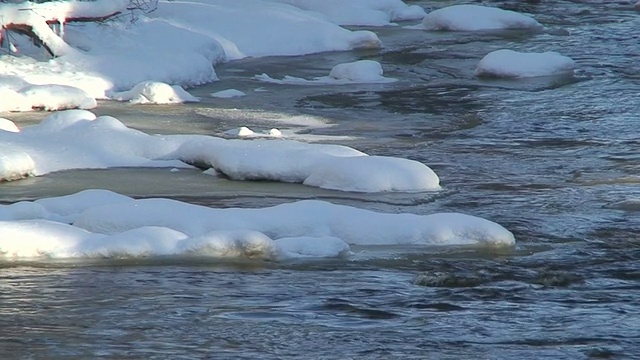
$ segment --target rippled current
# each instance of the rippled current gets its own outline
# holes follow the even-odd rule
[[[386,46],[381,50],[241,60],[216,67],[221,81],[191,91],[205,101],[183,106],[138,106],[105,102],[96,112],[115,116],[130,126],[152,133],[198,133],[216,135],[235,127],[298,129],[300,134],[351,146],[371,154],[406,157],[426,163],[440,175],[444,190],[438,193],[363,195],[321,190],[290,184],[233,182],[184,171],[177,174],[155,169],[123,169],[64,172],[0,185],[0,203],[66,194],[87,188],[106,188],[137,197],[163,196],[216,207],[269,205],[311,197],[380,211],[421,213],[453,211],[486,217],[513,231],[519,244],[513,249],[492,250],[471,248],[354,247],[354,259],[305,263],[221,263],[205,260],[147,259],[0,263],[0,353],[2,358],[47,359],[97,358],[182,359],[625,359],[640,358],[640,140],[638,129],[640,82],[640,13],[632,9],[632,1],[489,1],[485,3],[532,14],[550,29],[543,33],[433,33],[396,27],[374,29]],[[473,70],[482,55],[501,48],[528,51],[557,51],[576,60],[578,69],[574,78],[544,78],[514,81],[474,79]],[[368,58],[382,62],[386,75],[401,80],[393,84],[349,86],[292,86],[261,83],[251,77],[264,72],[277,79],[287,75],[309,78],[326,75],[334,64]],[[242,99],[211,99],[207,94],[232,87],[250,94]],[[2,114],[23,126],[39,121],[45,114]],[[430,10],[456,1],[414,1]]]

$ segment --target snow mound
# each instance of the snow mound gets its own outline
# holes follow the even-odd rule
[[[361,60],[355,62],[339,64],[332,68],[330,72],[329,77],[339,80],[346,80],[354,82],[367,82],[392,81],[392,79],[383,78],[383,69],[379,62],[368,60]]]
[[[479,63],[475,71],[475,75],[481,77],[517,78],[558,75],[567,74],[573,74],[575,67],[575,62],[571,58],[561,55],[556,52],[532,53],[525,53],[502,49],[487,54]]]
[[[20,130],[15,123],[9,120],[4,118],[0,118],[0,131],[15,132],[20,132]]]
[[[440,189],[438,177],[431,169],[422,163],[405,159],[385,157],[370,157],[363,153],[345,146],[317,144],[309,144],[287,140],[225,140],[212,138],[199,141],[186,143],[168,156],[190,163],[210,166],[234,180],[265,180],[298,183],[330,189],[346,191],[371,192],[398,191],[419,191]]]
[[[50,111],[79,108],[80,109],[92,109],[98,106],[95,99],[89,95],[83,90],[75,87],[64,85],[53,85],[33,85],[23,88],[18,92],[23,95],[33,108],[41,108],[45,110]]]
[[[445,213],[426,215],[381,213],[320,201],[302,201],[264,208],[248,209],[233,208],[217,209],[166,199],[147,199],[137,200],[103,190],[88,190],[83,193],[0,206],[0,258],[10,259],[33,258],[107,258],[169,256],[264,260],[281,260],[315,258],[344,258],[351,254],[350,245],[455,245],[512,246],[515,242],[512,234],[500,225],[484,219],[456,213]]]
[[[244,126],[239,128],[229,130],[224,132],[225,135],[230,137],[247,138],[265,137],[280,138],[283,136],[281,131],[275,128],[271,129],[267,132],[259,132],[257,133],[247,127]]]
[[[398,81],[397,79],[384,77],[382,67],[380,63],[372,60],[362,60],[354,62],[346,63],[335,65],[330,72],[329,76],[319,77],[312,80],[308,80],[301,78],[286,75],[282,80],[272,78],[266,74],[256,75],[255,78],[261,81],[278,84],[297,85],[340,85],[364,83],[386,83]]]
[[[145,81],[138,84],[128,91],[112,93],[111,98],[120,101],[128,101],[134,104],[172,104],[190,102],[199,102],[199,99],[193,96],[181,87],[176,85],[172,86],[166,83],[149,81]]]
[[[33,109],[32,104],[26,99],[24,95],[16,91],[9,88],[4,88],[0,87],[0,112],[13,112],[32,111]]]
[[[378,156],[358,156],[354,157],[335,157],[322,166],[315,167],[303,183],[307,185],[328,189],[345,190],[357,192],[403,191],[416,191],[420,189],[440,189],[438,176],[429,168],[423,164],[411,160]]]
[[[2,144],[0,141],[0,182],[6,181],[10,181],[24,178],[34,174],[35,170],[35,164],[32,158],[25,152],[8,145]]]
[[[80,88],[64,85],[47,84],[45,85],[32,85],[23,80],[17,81],[15,78],[7,76],[0,76],[0,111],[31,111],[34,109],[40,109],[51,111],[80,108],[78,109],[92,109],[96,107],[97,103],[95,99]]]
[[[422,26],[426,29],[431,30],[464,31],[498,30],[519,29],[539,30],[544,27],[536,20],[528,16],[512,11],[492,7],[476,5],[454,5],[433,11],[426,15],[422,21]]]
[[[229,98],[242,97],[246,95],[247,94],[243,92],[235,89],[228,89],[226,90],[220,91],[210,94],[211,97],[218,98]]]

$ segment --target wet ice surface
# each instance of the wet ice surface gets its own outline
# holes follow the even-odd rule
[[[635,62],[640,50],[632,34],[639,24],[639,15],[623,2],[574,1],[534,4],[495,1],[491,4],[531,14],[551,30],[535,35],[519,32],[471,34],[433,33],[396,27],[377,30],[386,47],[379,51],[322,54],[295,58],[252,59],[229,63],[216,70],[223,81],[190,91],[203,102],[178,106],[132,106],[114,103],[101,104],[96,113],[112,115],[147,133],[198,133],[214,135],[245,125],[252,129],[289,128],[310,136],[337,136],[334,141],[371,154],[406,157],[430,165],[440,176],[444,190],[436,194],[357,194],[315,189],[294,184],[234,182],[188,170],[126,169],[64,172],[2,185],[0,201],[8,202],[60,195],[91,187],[107,188],[136,197],[164,196],[215,207],[249,207],[273,205],[296,199],[320,199],[379,211],[427,214],[442,211],[464,212],[499,222],[516,235],[517,248],[497,251],[472,248],[354,247],[352,260],[309,263],[213,263],[205,259],[186,262],[174,259],[98,260],[91,262],[2,263],[0,295],[4,311],[0,344],[11,355],[47,354],[56,357],[291,358],[313,355],[317,358],[517,358],[530,359],[631,358],[637,355],[640,278],[637,210],[628,205],[640,197],[635,123],[640,107],[635,99],[640,90]],[[518,51],[557,51],[577,61],[575,78],[553,77],[519,80],[477,80],[472,76],[478,61],[487,53],[507,46]],[[355,85],[347,89],[329,86],[307,87],[260,83],[251,77],[264,72],[279,79],[286,75],[310,78],[326,75],[335,64],[363,59],[379,60],[387,76],[399,79],[396,83]],[[242,98],[213,99],[207,95],[230,87],[248,94]],[[38,114],[21,114],[12,118],[22,125],[37,122]],[[450,2],[419,2],[429,11]]]

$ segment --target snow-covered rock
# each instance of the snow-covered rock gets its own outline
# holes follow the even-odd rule
[[[113,100],[124,101],[128,101],[134,104],[172,104],[190,102],[199,102],[199,99],[190,94],[181,87],[176,85],[171,85],[160,82],[146,81],[138,84],[129,91],[119,92],[114,93],[110,96]]]
[[[525,53],[502,49],[487,54],[479,63],[475,71],[475,76],[486,77],[517,78],[528,77],[547,76],[565,74],[572,74],[575,68],[575,62],[570,58],[562,55],[556,52],[532,53]]]
[[[520,29],[540,30],[544,27],[536,20],[526,15],[511,11],[493,7],[466,4],[464,5],[455,5],[443,8],[433,11],[426,15],[422,21],[422,25],[425,29],[432,30],[465,31],[497,30]]]
[[[398,81],[397,79],[384,77],[382,67],[379,62],[371,60],[362,60],[358,61],[339,64],[333,67],[328,76],[318,77],[312,80],[309,80],[297,77],[287,76],[280,80],[272,78],[266,74],[256,75],[255,78],[262,81],[271,83],[293,85],[341,85],[367,83],[386,83]]]

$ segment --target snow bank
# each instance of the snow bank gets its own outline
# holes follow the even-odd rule
[[[92,112],[81,110],[71,110],[56,113],[44,119],[40,124],[23,128],[20,133],[0,131],[0,142],[13,151],[12,156],[2,162],[6,173],[24,173],[26,160],[16,161],[16,157],[23,153],[29,156],[33,161],[29,168],[32,175],[40,175],[62,170],[86,168],[130,167],[186,167],[193,164],[203,167],[209,166],[235,180],[267,180],[303,183],[314,186],[347,191],[418,191],[439,189],[439,180],[436,174],[424,164],[406,159],[386,157],[370,157],[361,152],[346,146],[304,143],[288,140],[234,140],[198,135],[149,135],[137,130],[128,128],[118,120],[109,116],[96,117]],[[273,131],[269,135],[275,138],[278,132]]]
[[[532,53],[525,53],[502,49],[487,54],[479,63],[475,71],[475,76],[486,77],[517,78],[528,77],[547,76],[563,74],[573,74],[575,63],[571,58],[561,55],[556,52]]]
[[[131,24],[126,17],[102,24],[88,22],[67,24],[64,28],[64,40],[54,33],[36,12],[15,10],[24,5],[5,4],[0,10],[0,18],[5,22],[34,24],[34,29],[47,43],[58,57],[47,61],[36,61],[27,57],[1,56],[0,73],[12,75],[36,85],[66,85],[82,89],[93,98],[108,98],[106,93],[127,90],[144,81],[153,81],[189,87],[218,80],[213,65],[222,61],[242,58],[275,55],[298,55],[328,51],[336,51],[379,47],[381,43],[376,35],[369,31],[350,31],[331,22],[319,14],[285,4],[255,0],[238,1],[226,0],[203,1],[161,1],[157,10]],[[95,16],[91,9],[104,13],[120,7],[123,1],[110,2],[102,0],[97,3],[79,1],[46,3],[47,9],[45,13],[54,18],[85,17]]]
[[[329,76],[319,77],[312,80],[308,80],[301,78],[290,76],[286,76],[281,80],[272,78],[266,74],[256,75],[255,78],[265,82],[280,84],[297,85],[339,85],[363,83],[385,83],[398,81],[397,79],[384,77],[382,67],[380,63],[372,60],[362,60],[354,62],[346,63],[335,65],[330,72]]]
[[[145,81],[138,84],[129,91],[119,92],[111,94],[111,98],[114,100],[123,101],[128,101],[135,104],[172,104],[190,102],[199,102],[199,99],[193,96],[181,87],[176,85],[172,86],[168,84],[160,82]]]
[[[433,11],[426,15],[422,21],[422,25],[425,29],[432,30],[465,31],[497,30],[520,29],[538,30],[544,28],[541,24],[531,17],[515,12],[492,7],[475,5],[454,5]]]
[[[320,13],[332,22],[341,25],[379,26],[388,25],[393,21],[412,20],[422,19],[426,14],[422,7],[415,5],[410,6],[399,0],[352,0],[348,1],[340,0],[325,0],[321,1],[313,0],[269,0],[289,4],[302,9]]]
[[[133,257],[162,255],[280,260],[295,258],[344,257],[350,254],[349,244],[368,245],[459,245],[510,246],[514,244],[513,235],[501,226],[488,220],[456,213],[446,213],[430,215],[398,214],[386,214],[318,201],[304,201],[257,209],[216,209],[165,199],[151,199],[137,200],[102,190],[88,190],[80,194],[0,206],[0,257],[7,259],[42,257],[62,258],[75,257]]]
[[[149,15],[166,21],[178,27],[186,28],[214,39],[222,45],[227,59],[232,60],[251,56],[256,57],[276,55],[300,55],[328,51],[340,51],[358,48],[376,48],[381,45],[377,36],[369,31],[352,31],[342,28],[318,15],[289,5],[259,0],[246,0],[242,1],[228,0],[202,0],[198,1],[162,1],[157,11]]]

